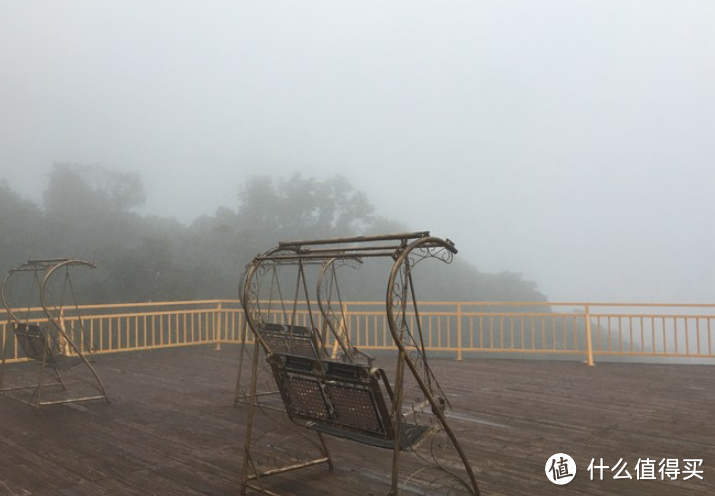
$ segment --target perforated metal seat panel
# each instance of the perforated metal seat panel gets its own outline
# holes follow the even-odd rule
[[[285,397],[289,399],[286,406],[291,414],[303,417],[327,420],[330,416],[327,406],[328,404],[324,396],[320,383],[315,379],[283,375],[281,381],[282,388],[286,393]]]
[[[272,354],[270,361],[287,412],[292,420],[319,432],[352,440],[376,447],[393,448],[395,436],[390,417],[389,405],[391,401],[388,384],[380,385],[385,373],[359,364],[325,361],[292,355]],[[430,428],[402,422],[400,426],[400,449],[408,449],[421,439]]]
[[[376,402],[372,395],[370,390],[360,387],[354,387],[349,384],[329,382],[325,384],[325,390],[332,403],[334,409],[333,414],[338,424],[380,435],[387,436],[387,431],[376,407]]]

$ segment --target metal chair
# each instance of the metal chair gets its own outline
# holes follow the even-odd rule
[[[100,400],[109,402],[103,383],[85,354],[91,352],[91,339],[87,338],[70,276],[70,268],[86,267],[95,268],[93,263],[70,258],[66,259],[45,259],[31,260],[8,272],[4,279],[0,293],[9,318],[7,325],[15,339],[11,340],[6,332],[2,340],[2,361],[0,365],[0,394],[25,403],[38,409],[43,406],[50,405]],[[30,275],[30,287],[24,319],[17,306],[12,304],[10,295],[18,292],[12,289],[18,283],[19,275]],[[9,385],[5,382],[9,367],[8,354],[11,350],[17,360],[34,363],[40,367],[36,377],[26,370],[18,370],[23,364],[14,364],[17,379]],[[76,381],[68,383],[62,375],[71,372]],[[33,307],[33,303],[39,302],[44,318],[37,316],[37,307]],[[53,298],[50,288],[55,286],[60,299]],[[65,274],[59,282],[55,281],[57,274]],[[73,300],[68,305],[66,298]],[[68,317],[66,310],[73,314]]]
[[[241,494],[252,491],[275,496],[267,481],[270,477],[323,464],[332,469],[333,463],[325,436],[332,436],[393,452],[389,496],[398,495],[405,484],[424,483],[428,494],[480,494],[473,471],[447,420],[450,405],[429,365],[413,283],[413,269],[421,260],[434,259],[449,263],[456,251],[451,241],[433,237],[426,232],[382,236],[282,242],[277,247],[255,258],[242,277],[239,289],[246,321],[255,339],[248,399]],[[393,339],[396,362],[394,384],[390,383],[384,370],[373,365],[374,357],[360,353],[350,341],[344,318],[340,317],[331,304],[325,274],[336,274],[327,270],[338,261],[360,261],[376,257],[390,258],[394,263],[388,279],[385,319]],[[306,434],[312,432],[317,437],[307,445],[317,448],[313,455],[290,454],[288,445],[270,442],[260,447],[274,451],[272,455],[257,454],[259,440],[281,429],[296,430],[297,436],[310,441]],[[266,410],[260,398],[258,376],[264,368],[259,363],[261,349],[278,390],[287,422]],[[416,453],[416,459],[428,465],[405,476],[401,456]],[[260,433],[257,418],[259,411],[278,427]],[[320,268],[314,296],[309,289],[310,267]],[[290,298],[285,298],[280,281],[289,282],[294,289]],[[267,284],[271,288],[267,299],[264,290]],[[265,460],[273,460],[272,466],[264,466]],[[288,276],[277,274],[290,268]],[[320,314],[313,308],[318,301]],[[285,463],[278,462],[285,453]],[[423,480],[429,472],[431,480]],[[437,460],[444,455],[446,461]]]

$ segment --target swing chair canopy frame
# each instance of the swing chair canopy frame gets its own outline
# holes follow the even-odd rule
[[[17,323],[22,322],[12,310],[15,310],[8,300],[7,293],[11,284],[11,279],[15,274],[23,272],[32,272],[37,275],[44,272],[45,276],[42,280],[38,289],[39,293],[39,302],[48,318],[52,318],[47,307],[48,300],[46,294],[48,284],[53,274],[63,267],[78,266],[85,266],[95,270],[96,264],[92,262],[73,258],[54,258],[52,259],[32,259],[27,261],[16,268],[8,271],[3,281],[0,295],[4,307],[10,319]]]

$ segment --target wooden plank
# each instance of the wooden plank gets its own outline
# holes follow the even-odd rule
[[[126,484],[136,489],[144,491],[149,494],[175,495],[184,496],[201,496],[203,493],[171,478],[169,478],[152,470],[140,470],[126,475],[123,480]]]
[[[579,362],[477,359],[460,361],[441,359],[430,362],[454,408],[450,423],[473,464],[483,495],[552,495],[558,488],[545,479],[544,464],[553,453],[566,452],[577,461],[579,475],[565,488],[569,494],[598,496],[662,494],[692,496],[715,494],[715,391],[712,366],[600,363],[590,368]],[[216,352],[207,347],[122,354],[102,356],[96,365],[113,403],[91,403],[48,407],[40,412],[6,398],[0,398],[0,496],[146,495],[238,494],[241,476],[245,406],[233,407],[233,390],[238,356],[235,347]],[[328,444],[334,457],[335,471],[317,467],[270,478],[270,486],[288,496],[334,495],[349,496],[382,496],[389,481],[390,453],[329,437]],[[703,480],[651,481],[615,480],[608,473],[603,481],[589,481],[587,468],[592,457],[612,466],[622,457],[635,479],[634,465],[639,458],[703,458]],[[403,457],[405,473],[420,468],[419,460],[409,454]],[[391,362],[380,356],[381,364],[392,377]],[[263,429],[270,424],[258,419],[257,427]],[[273,442],[283,439],[276,431]]]

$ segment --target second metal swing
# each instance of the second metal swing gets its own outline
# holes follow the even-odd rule
[[[0,365],[0,394],[28,404],[38,409],[42,406],[100,400],[109,402],[103,383],[85,354],[92,352],[91,340],[86,334],[70,273],[72,269],[96,267],[92,262],[68,258],[31,260],[9,271],[4,278],[0,294],[8,316],[8,328],[13,331],[14,341],[6,334],[2,342],[2,361]],[[38,366],[37,376],[26,370],[19,370],[23,364],[12,364],[16,377],[12,383],[8,378],[10,353],[17,358],[24,358]],[[20,313],[13,296],[17,293],[17,286],[22,286],[21,276],[25,276],[25,287],[29,283],[24,315]],[[81,380],[69,385],[65,374],[70,373]]]

